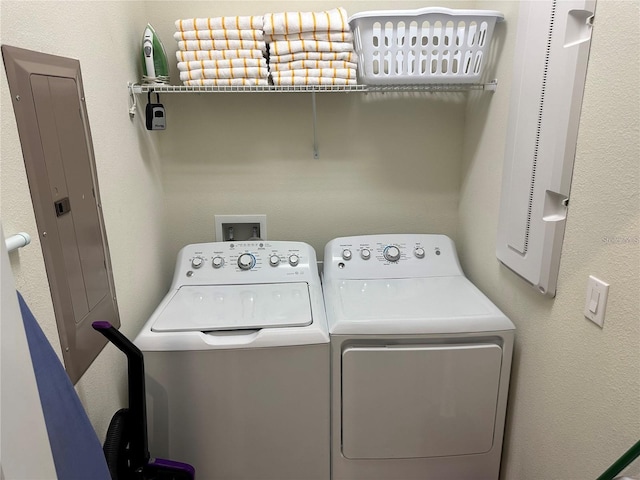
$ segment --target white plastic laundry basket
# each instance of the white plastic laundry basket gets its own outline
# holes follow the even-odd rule
[[[390,10],[361,12],[350,17],[349,23],[354,33],[355,48],[359,58],[358,73],[360,83],[375,85],[445,83],[479,83],[486,59],[496,21],[501,21],[505,18],[501,12],[482,10],[459,10],[429,7],[415,10]]]

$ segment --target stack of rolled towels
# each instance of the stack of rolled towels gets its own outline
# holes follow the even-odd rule
[[[263,28],[264,16],[231,16],[231,17],[197,18],[178,20],[174,23],[177,30],[173,37],[178,41],[178,50],[176,54],[180,79],[186,86],[241,86],[268,85],[268,68],[266,58],[266,45]]]
[[[357,60],[353,45],[353,34],[350,28],[346,11],[341,7],[321,12],[289,12],[266,14],[263,21],[264,37],[269,47],[269,68],[273,84],[277,86],[290,85],[353,85],[357,83],[356,76]]]

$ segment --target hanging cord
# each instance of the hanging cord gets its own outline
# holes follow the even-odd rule
[[[142,75],[142,84],[169,84],[170,80],[169,81],[169,76],[164,76],[164,75],[156,77],[151,77],[144,75]]]
[[[137,110],[137,99],[133,89],[134,85],[130,83],[128,84],[130,100],[129,105],[129,114],[132,119],[135,115]]]

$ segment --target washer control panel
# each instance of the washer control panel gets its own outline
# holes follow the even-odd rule
[[[448,236],[433,234],[389,234],[387,235],[368,235],[336,238],[326,245],[324,255],[324,276],[330,278],[403,278],[450,275],[461,275],[462,271],[459,264],[454,244]]]
[[[307,281],[314,276],[318,276],[315,251],[310,245],[300,242],[274,241],[247,241],[245,242],[216,242],[187,245],[180,251],[174,276],[174,284],[178,286],[185,285],[220,284],[264,283]]]

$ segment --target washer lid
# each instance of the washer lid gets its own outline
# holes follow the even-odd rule
[[[161,332],[233,330],[307,326],[312,323],[311,305],[308,286],[306,282],[269,284],[184,286],[177,290],[163,310],[159,312],[152,326],[152,331]]]
[[[339,334],[419,334],[442,333],[479,332],[515,329],[513,325],[505,315],[464,276],[361,280],[344,280],[335,282],[325,287],[325,297],[330,333]]]

